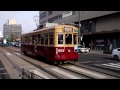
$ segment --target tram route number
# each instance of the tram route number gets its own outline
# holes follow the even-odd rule
[[[56,53],[60,52],[64,52],[65,50],[64,49],[60,49],[56,48]]]

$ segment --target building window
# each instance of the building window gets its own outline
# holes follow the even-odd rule
[[[73,15],[73,12],[71,11],[67,11],[63,13],[62,14],[62,18],[63,18]]]
[[[61,13],[60,15],[53,17],[49,19],[48,20],[49,23],[51,23],[58,20],[62,18],[62,17]]]
[[[40,14],[40,19],[47,17],[46,16],[46,12],[44,12]]]
[[[40,23],[42,24],[46,23],[46,20],[45,20]]]

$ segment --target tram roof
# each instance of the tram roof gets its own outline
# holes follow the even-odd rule
[[[69,25],[58,25],[54,26],[48,27],[41,29],[37,29],[33,31],[23,34],[24,35],[30,34],[42,31],[51,29],[58,28],[68,27],[72,27],[77,28],[75,26]]]

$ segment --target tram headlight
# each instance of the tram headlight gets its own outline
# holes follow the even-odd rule
[[[71,52],[70,48],[69,50],[68,48],[68,52]]]

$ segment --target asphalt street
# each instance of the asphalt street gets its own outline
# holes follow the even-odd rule
[[[120,63],[120,61],[117,61],[113,59],[111,55],[98,54],[92,53],[80,53],[79,56],[79,60],[78,61],[82,64],[88,64],[86,65],[93,64],[98,64],[111,63]]]

